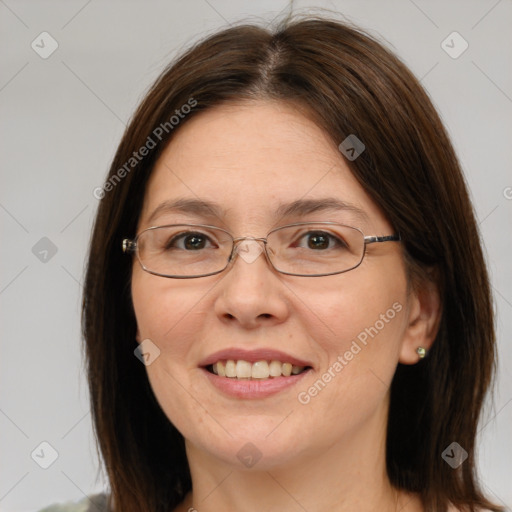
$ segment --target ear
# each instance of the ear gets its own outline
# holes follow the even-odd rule
[[[139,343],[140,345],[141,341],[140,332],[138,327],[137,326],[136,336],[135,336],[137,343]]]
[[[442,310],[439,288],[437,281],[431,273],[431,279],[425,279],[416,286],[411,286],[407,311],[408,315],[407,325],[403,337],[399,360],[400,363],[409,365],[417,363],[420,359],[416,350],[421,347],[429,351],[436,337],[439,327]]]

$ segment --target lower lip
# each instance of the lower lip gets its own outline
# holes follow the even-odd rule
[[[300,374],[287,377],[284,376],[259,380],[255,379],[248,380],[233,378],[221,377],[208,371],[209,370],[203,369],[204,373],[209,380],[211,384],[225,394],[234,397],[242,399],[258,399],[267,397],[278,393],[285,390],[298,383],[304,376],[310,372],[310,368]]]

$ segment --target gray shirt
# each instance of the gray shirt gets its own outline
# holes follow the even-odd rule
[[[78,502],[70,502],[51,505],[39,511],[40,512],[108,512],[107,503],[108,498],[106,494],[102,493],[88,496]]]

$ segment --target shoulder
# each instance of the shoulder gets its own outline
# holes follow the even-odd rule
[[[37,512],[108,512],[108,499],[107,495],[102,493],[88,496],[77,502],[70,501],[65,503],[51,505]]]

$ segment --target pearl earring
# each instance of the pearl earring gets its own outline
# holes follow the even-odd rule
[[[424,359],[427,354],[427,350],[423,347],[418,347],[416,350],[417,354],[418,354],[420,359]]]

